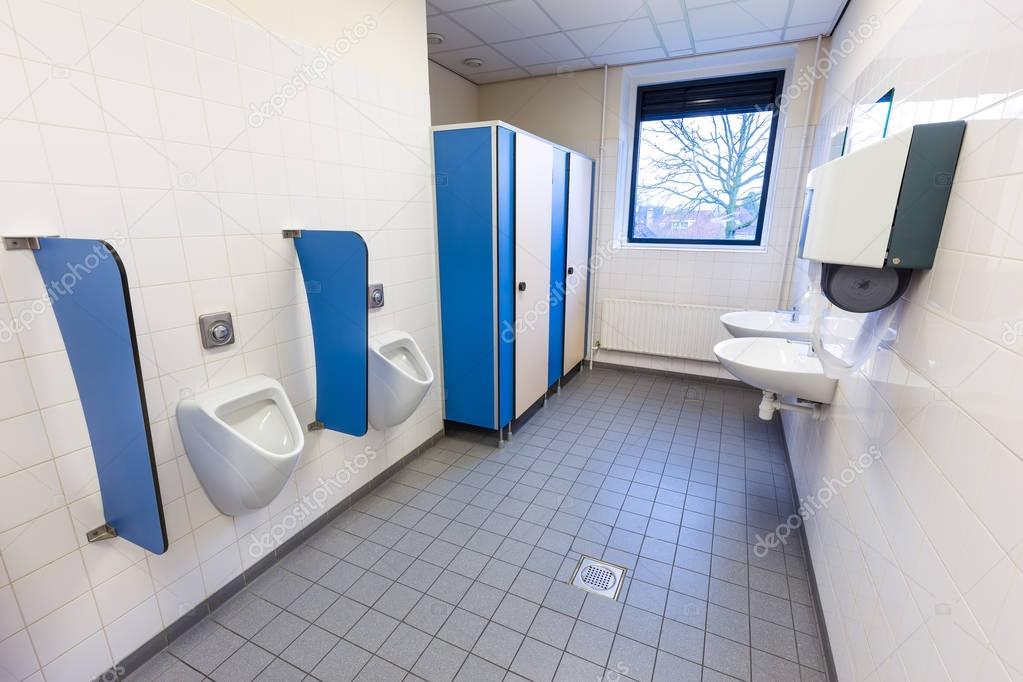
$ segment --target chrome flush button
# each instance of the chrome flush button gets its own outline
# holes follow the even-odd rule
[[[209,349],[233,344],[234,340],[233,323],[231,313],[227,311],[202,315],[199,318],[199,323],[203,347]]]
[[[384,307],[384,288],[382,283],[369,284],[368,291],[368,307],[371,309]]]

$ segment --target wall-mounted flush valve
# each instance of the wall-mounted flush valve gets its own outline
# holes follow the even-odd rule
[[[375,283],[368,286],[368,307],[371,309],[380,308],[384,306],[384,288],[382,283]]]
[[[199,319],[199,323],[203,346],[208,349],[221,347],[233,344],[234,340],[233,322],[231,312],[224,312],[201,315]]]

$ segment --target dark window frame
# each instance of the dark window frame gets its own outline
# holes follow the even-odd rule
[[[779,104],[784,87],[785,71],[781,70],[685,81],[677,81],[637,87],[634,127],[627,235],[627,243],[636,245],[663,244],[687,246],[727,246],[738,249],[759,248],[763,245],[764,226],[780,116]],[[774,80],[774,91],[769,103],[744,106],[717,100],[711,97],[679,103],[679,115],[658,117],[662,120],[670,118],[684,118],[686,114],[717,115],[769,111],[773,114],[766,158],[766,165],[756,230],[754,239],[701,239],[654,237],[635,237],[634,232],[636,194],[640,153],[640,131],[644,121],[658,120],[657,116],[643,117],[644,94],[693,88],[712,89],[719,86],[734,86],[735,93],[741,93],[743,85],[765,80]],[[721,100],[729,99],[726,94]]]

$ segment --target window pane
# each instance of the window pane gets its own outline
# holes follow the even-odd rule
[[[643,239],[756,241],[772,126],[772,111],[698,116],[655,121],[643,121],[640,128],[632,239]]]

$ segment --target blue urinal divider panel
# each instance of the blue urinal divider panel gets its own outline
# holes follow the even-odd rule
[[[125,271],[115,249],[103,241],[88,239],[41,238],[35,258],[48,292],[67,351],[83,409],[97,469],[105,521],[119,536],[158,555],[166,551],[168,543],[143,386],[140,360]]]
[[[567,211],[569,156],[568,152],[554,148],[551,241],[551,271],[550,284],[549,327],[548,388],[556,383],[563,374],[566,280]]]
[[[368,372],[368,252],[365,242],[358,233],[347,231],[323,231],[303,230],[300,237],[294,239],[305,285],[311,318],[316,368],[316,419],[328,429],[361,437],[367,432]]]

